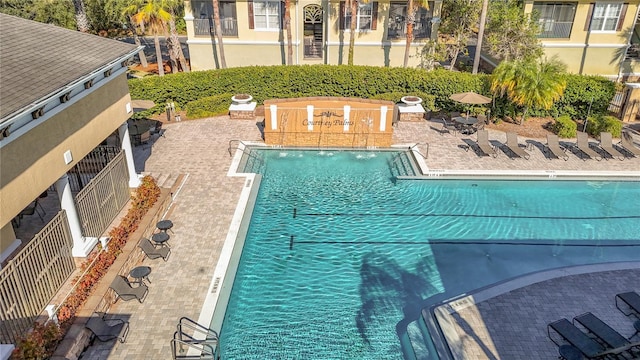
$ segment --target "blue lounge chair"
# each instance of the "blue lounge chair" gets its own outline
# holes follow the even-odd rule
[[[610,348],[618,348],[626,346],[630,344],[628,340],[618,332],[612,328],[607,324],[590,312],[588,312],[574,317],[573,321],[586,329],[590,333],[594,335]]]
[[[605,347],[600,344],[595,340],[591,338],[565,318],[549,323],[547,328],[548,336],[556,345],[562,345],[552,335],[552,331],[554,332],[567,342],[584,354],[588,358],[598,357],[599,356],[606,351]]]
[[[615,296],[615,303],[617,308],[627,316],[634,315],[640,320],[640,295],[635,292],[627,292],[625,293],[620,293]]]

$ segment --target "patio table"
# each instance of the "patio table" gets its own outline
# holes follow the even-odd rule
[[[478,119],[475,117],[459,116],[457,117],[453,117],[452,120],[456,122],[456,123],[459,127],[462,134],[472,134],[475,132],[475,128],[472,128],[474,124],[478,123]]]
[[[152,241],[156,243],[156,245],[168,246],[167,242],[170,238],[169,234],[165,232],[159,232],[152,235]]]
[[[144,279],[145,279],[150,282],[151,282],[148,278],[148,276],[151,272],[151,268],[147,266],[140,266],[133,268],[129,273],[130,276],[134,278],[134,282],[140,284],[144,284]]]

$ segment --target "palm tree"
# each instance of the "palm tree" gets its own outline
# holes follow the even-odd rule
[[[407,27],[406,36],[406,42],[404,58],[404,67],[407,67],[409,58],[411,44],[414,38],[413,32],[415,21],[415,16],[419,8],[429,9],[428,0],[407,0],[407,12],[406,23]]]
[[[90,24],[86,12],[84,2],[83,0],[72,0],[74,7],[75,14],[76,24],[78,31],[83,32],[88,32],[90,28]]]
[[[555,57],[550,60],[527,60],[505,61],[500,64],[493,72],[491,80],[491,91],[496,95],[502,96],[506,95],[513,103],[524,108],[521,123],[525,120],[528,112],[531,107],[536,107],[548,110],[552,107],[555,101],[561,98],[566,87],[566,80],[561,76],[565,72],[566,66]]]
[[[353,65],[354,50],[355,42],[355,32],[357,20],[359,4],[358,5],[358,0],[347,0],[347,4],[350,9],[350,32],[348,52],[348,65]]]
[[[285,0],[284,3],[285,8],[284,19],[284,25],[286,33],[287,41],[287,64],[292,66],[293,62],[293,49],[292,45],[291,22],[291,18],[290,14],[291,0]]]
[[[137,46],[142,46],[137,31],[139,27],[144,35],[144,24],[141,24],[141,26],[138,26],[133,19],[133,15],[137,13],[141,4],[138,0],[138,6],[134,6],[134,3],[126,7],[122,11],[122,15],[126,17],[128,23],[132,31],[134,42]],[[143,49],[138,54],[142,67],[144,68],[148,67],[146,56]]]
[[[175,9],[181,5],[181,0],[163,0],[162,4],[165,10],[171,14],[169,22],[168,20],[170,37],[168,39],[168,46],[172,64],[172,69],[174,73],[178,72],[177,60],[180,62],[180,66],[184,72],[190,72],[189,68],[183,53],[181,45],[179,41],[175,23]]]
[[[485,28],[487,14],[488,8],[488,0],[483,0],[478,33],[477,37],[476,50],[475,50],[473,66],[472,70],[472,74],[477,74],[479,68],[480,58],[483,40]]]
[[[221,68],[227,68],[226,63],[223,44],[222,31],[220,19],[219,3],[218,0],[212,0],[213,6],[216,41],[218,44],[219,51],[220,63]],[[215,47],[215,44],[212,45]]]
[[[137,3],[130,5],[131,9],[127,11],[136,11],[132,18],[135,23],[141,26],[146,26],[154,36],[154,42],[158,67],[158,72],[160,76],[164,76],[164,71],[162,53],[158,36],[160,33],[165,34],[166,32],[166,24],[171,18],[171,14],[163,9],[162,5],[160,2],[152,0],[147,0],[146,4],[139,8]]]

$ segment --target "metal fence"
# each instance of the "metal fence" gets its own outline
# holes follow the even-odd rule
[[[72,192],[79,192],[104,168],[121,152],[121,148],[112,146],[98,146],[88,154],[73,167],[68,172],[70,185]]]
[[[75,264],[72,254],[73,241],[69,229],[66,213],[63,209],[0,271],[0,342],[4,344],[16,343],[17,338],[25,334],[32,326],[35,319],[44,309],[55,294],[75,269]]]
[[[623,108],[624,108],[625,103],[626,99],[626,92],[624,91],[618,91],[610,102],[607,110],[613,113],[618,117],[621,117]]]
[[[85,186],[76,196],[76,206],[84,237],[100,237],[105,231],[130,198],[130,194],[128,182],[129,176],[124,151],[120,151],[120,153]]]

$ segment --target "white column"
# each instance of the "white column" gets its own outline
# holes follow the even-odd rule
[[[344,115],[344,119],[343,130],[344,132],[348,132],[349,131],[350,121],[350,107],[349,105],[345,105],[343,109]]]
[[[56,181],[55,186],[60,201],[61,209],[65,210],[73,242],[72,256],[77,257],[86,257],[96,244],[97,244],[98,238],[85,239],[82,232],[78,215],[76,209],[75,204],[69,183],[68,176],[66,174]]]
[[[380,131],[383,132],[386,130],[386,118],[388,110],[388,107],[386,106],[381,106],[380,109]]]
[[[312,105],[307,105],[307,121],[308,131],[313,131],[314,120],[313,118],[314,106]]]
[[[277,114],[277,105],[273,104],[271,106],[270,104],[271,123],[271,129],[273,130],[277,130],[278,121]]]
[[[138,175],[135,170],[135,166],[132,149],[127,122],[125,122],[118,128],[121,146],[124,151],[128,170],[129,174],[129,188],[137,188],[141,183],[140,179]]]

